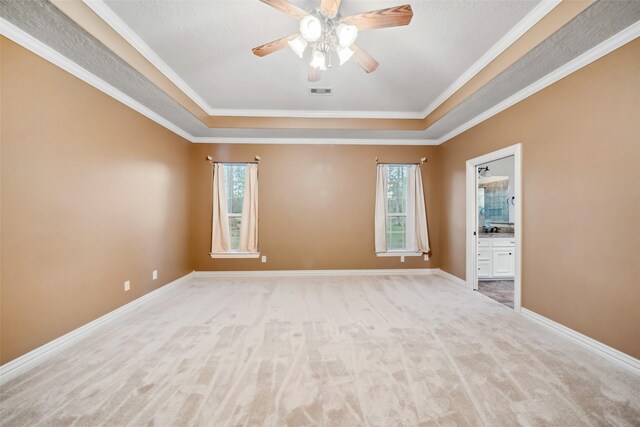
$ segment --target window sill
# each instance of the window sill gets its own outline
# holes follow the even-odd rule
[[[379,257],[400,257],[402,256],[406,257],[417,256],[422,256],[423,254],[422,252],[406,251],[389,251],[387,252],[377,253],[375,254]]]
[[[211,258],[259,258],[261,253],[257,252],[224,252],[222,253],[210,253]]]

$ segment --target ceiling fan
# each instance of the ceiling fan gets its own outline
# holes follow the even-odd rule
[[[308,81],[315,82],[320,79],[320,73],[332,67],[332,56],[335,51],[341,66],[353,56],[355,62],[368,73],[375,71],[379,63],[354,43],[359,31],[398,26],[409,25],[413,16],[413,11],[409,4],[343,17],[338,12],[342,0],[321,0],[320,7],[308,12],[292,4],[286,0],[259,0],[266,4],[299,20],[300,24],[300,31],[296,33],[251,49],[255,55],[262,57],[288,46],[301,58],[309,45],[311,46],[311,59],[308,75]]]

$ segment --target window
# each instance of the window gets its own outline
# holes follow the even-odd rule
[[[230,249],[237,252],[239,249],[240,235],[243,205],[244,201],[244,194],[246,167],[246,164],[225,164],[224,167],[228,217],[230,236]]]
[[[408,165],[387,165],[388,182],[387,203],[387,220],[386,224],[387,244],[388,251],[401,251],[407,249],[407,189]]]
[[[378,256],[419,256],[424,254],[427,261],[430,252],[426,214],[426,209],[420,164],[378,164],[377,171],[374,227],[375,239],[375,251]]]
[[[213,163],[211,247],[210,254],[211,258],[255,258],[259,257],[258,244],[258,163]]]

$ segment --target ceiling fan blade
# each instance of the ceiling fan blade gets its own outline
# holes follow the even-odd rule
[[[411,6],[409,4],[400,6],[368,12],[350,16],[343,18],[341,22],[348,24],[355,25],[360,31],[364,30],[407,25],[410,23],[413,16],[413,12]]]
[[[349,47],[354,51],[353,59],[354,57],[354,61],[364,69],[366,73],[370,73],[374,71],[379,67],[379,63],[368,54],[361,49],[357,45],[353,44]]]
[[[323,15],[329,18],[334,18],[337,14],[341,1],[342,0],[322,0],[321,3],[320,10]]]
[[[308,75],[308,81],[311,82],[316,82],[320,80],[321,71],[318,69],[310,66],[309,68]]]
[[[294,17],[299,20],[300,20],[309,13],[300,8],[290,3],[286,0],[259,0],[262,2],[282,12]]]
[[[287,46],[288,41],[298,36],[298,33],[267,43],[257,47],[253,48],[252,51],[256,56],[263,57],[274,52],[279,50]]]

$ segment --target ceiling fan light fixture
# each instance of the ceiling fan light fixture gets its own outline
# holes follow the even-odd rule
[[[292,40],[289,40],[288,43],[289,46],[298,57],[302,58],[305,50],[307,47],[308,43],[306,39],[301,35]]]
[[[310,14],[304,17],[300,22],[300,31],[303,37],[309,42],[314,42],[318,40],[322,34],[322,24],[318,18]]]
[[[311,60],[310,66],[317,69],[322,70],[326,70],[325,54],[317,50],[313,52],[312,62]]]
[[[343,47],[347,47],[354,43],[356,39],[358,34],[358,28],[354,25],[349,25],[340,23],[336,28],[336,33],[338,40],[339,45]]]
[[[379,65],[377,61],[355,44],[359,31],[410,25],[413,17],[412,5],[407,4],[345,16],[340,13],[341,0],[313,0],[313,3],[320,3],[319,7],[310,8],[311,0],[304,2],[300,0],[259,0],[262,2],[298,20],[299,32],[261,45],[252,49],[254,56],[263,57],[283,49],[288,45],[296,55],[305,60],[311,56],[307,72],[307,81],[317,83],[323,71],[332,67],[334,61],[342,65],[353,57],[355,63],[367,73],[375,71]],[[306,10],[294,4],[300,2],[305,4]]]
[[[340,46],[337,47],[337,52],[341,66],[345,63],[353,56],[354,52],[353,50],[348,47]]]

